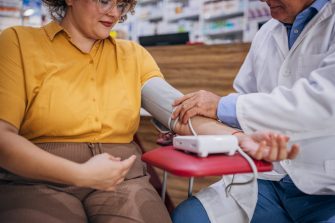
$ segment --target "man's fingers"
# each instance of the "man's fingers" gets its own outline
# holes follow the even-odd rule
[[[191,118],[190,114],[197,114],[197,109],[199,109],[195,106],[196,104],[196,103],[190,99],[186,101],[180,106],[182,107],[179,116],[183,124],[186,124],[188,122],[189,118]]]
[[[191,118],[197,115],[198,113],[196,108],[194,108],[189,110],[185,113],[185,114],[183,118],[183,123],[186,124],[190,118]]]
[[[198,111],[198,109],[197,108],[193,108],[189,110],[188,110],[185,114],[182,120],[183,123],[186,124],[188,123],[189,119],[199,114]]]
[[[181,105],[177,106],[176,106],[173,112],[171,117],[172,119],[176,119],[180,114],[182,107]]]
[[[173,102],[173,106],[178,106],[179,105],[186,100],[192,97],[195,93],[191,93],[187,94],[178,99]]]
[[[192,108],[192,106],[189,102],[189,100],[186,101],[185,101],[180,105],[181,109],[180,112],[179,117],[183,124],[184,122],[184,125],[187,121],[187,119],[185,123],[185,119],[184,117],[187,111]]]

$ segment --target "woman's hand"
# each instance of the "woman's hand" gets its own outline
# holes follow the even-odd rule
[[[171,117],[175,120],[178,116],[180,121],[185,125],[191,117],[198,115],[214,119],[217,119],[217,110],[218,104],[221,98],[221,97],[212,93],[208,91],[201,90],[196,92],[185,95],[174,102],[173,105],[176,108]]]
[[[283,160],[288,159],[294,159],[298,155],[299,151],[299,147],[297,144],[293,144],[289,149],[287,144],[289,139],[287,136],[270,132],[256,132],[250,135],[239,134],[237,135],[239,142],[240,147],[252,157],[255,159],[260,160],[262,159],[270,162]]]
[[[137,156],[134,155],[122,161],[118,158],[114,157],[107,153],[103,153],[93,157],[86,162],[80,165],[80,171],[79,180],[77,186],[94,188],[95,189],[107,191],[113,191],[117,184],[121,183],[132,166]]]

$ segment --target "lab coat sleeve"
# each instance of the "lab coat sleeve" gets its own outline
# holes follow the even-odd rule
[[[257,92],[257,85],[256,76],[254,71],[255,57],[255,52],[258,48],[259,42],[262,42],[262,36],[258,32],[255,37],[253,42],[252,43],[249,51],[234,81],[234,89],[240,94],[244,94]]]
[[[290,135],[292,140],[298,140],[316,137],[334,135],[335,133],[335,77],[335,45],[333,43],[318,69],[312,71],[307,77],[298,79],[290,89],[283,86],[275,87],[271,93],[253,93],[242,95],[237,99],[237,116],[240,124],[243,130],[248,133],[258,130],[272,129],[282,133]],[[242,74],[239,78],[243,78],[251,72],[252,68],[250,64],[250,68],[241,68],[246,70],[246,74]],[[237,89],[244,91],[244,89],[238,85]],[[250,61],[245,62],[250,63]]]
[[[236,104],[238,97],[242,94],[257,92],[257,83],[255,75],[253,66],[254,62],[254,51],[260,41],[254,41],[252,44],[250,49],[243,64],[240,69],[239,73],[234,81],[234,86],[235,90],[240,93],[233,93],[224,97],[222,97],[218,105],[218,109],[217,114],[218,118],[224,123],[232,127],[237,128],[241,128],[236,115]],[[263,37],[257,34],[255,40]]]

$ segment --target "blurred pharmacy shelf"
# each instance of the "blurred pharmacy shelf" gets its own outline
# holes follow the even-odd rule
[[[135,16],[129,16],[129,20],[122,24],[117,25],[116,30],[122,30],[122,33],[126,33],[127,38],[138,41],[139,37],[184,32],[188,32],[190,37],[190,42],[203,42],[207,44],[238,42],[250,42],[262,24],[270,19],[270,14],[267,5],[257,0],[139,0],[136,8],[136,12]]]
[[[135,9],[135,15],[129,15],[127,21],[116,25],[111,34],[118,38],[128,39],[138,41],[140,37],[179,33],[189,33],[189,39],[191,43],[197,43],[201,42],[207,44],[227,43],[236,42],[250,42],[260,26],[270,19],[270,13],[266,4],[258,0],[138,0],[138,4]],[[40,26],[46,23],[50,20],[45,9],[41,4],[41,0],[0,0],[0,31],[10,26],[19,25]]]
[[[0,31],[10,26],[15,25],[21,25],[22,23],[21,14],[22,4],[22,0],[1,0],[0,3]]]
[[[44,24],[51,20],[46,9],[42,5],[40,0],[0,0],[0,32],[5,29],[11,26],[15,26],[19,25],[39,27]]]

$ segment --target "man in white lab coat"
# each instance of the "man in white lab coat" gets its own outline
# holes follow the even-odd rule
[[[174,223],[185,222],[200,223],[245,222],[335,222],[335,0],[265,0],[271,11],[273,19],[266,23],[257,34],[252,43],[250,51],[235,80],[234,85],[237,92],[224,97],[220,97],[212,93],[204,91],[195,92],[184,96],[175,102],[176,110],[174,114],[174,118],[178,116],[185,123],[191,117],[195,115],[201,115],[217,119],[231,126],[242,129],[246,134],[259,130],[271,129],[290,136],[292,142],[300,144],[301,148],[300,155],[294,160],[285,160],[274,164],[274,170],[270,173],[261,175],[257,185],[234,186],[231,191],[231,196],[227,197],[224,190],[232,176],[227,176],[221,181],[205,189],[198,194],[177,207],[173,217]],[[236,175],[235,182],[249,176],[243,175]]]

